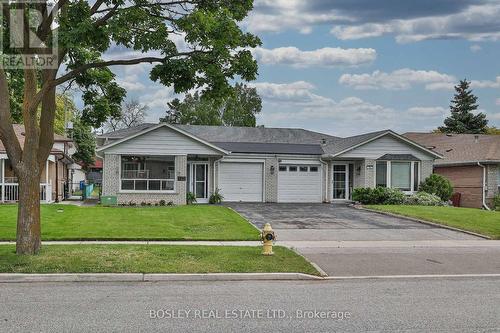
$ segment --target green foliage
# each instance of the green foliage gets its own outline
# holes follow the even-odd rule
[[[430,206],[444,206],[445,204],[440,197],[434,194],[430,194],[425,192],[417,192],[419,193],[406,197],[404,203],[405,205],[409,205]]]
[[[166,206],[166,201],[164,200],[160,200],[159,203],[160,206]]]
[[[215,97],[210,94],[201,94],[197,92],[193,94],[187,94],[183,101],[176,99],[168,104],[169,108],[166,113],[166,117],[160,119],[160,122],[179,124],[225,126],[256,127],[256,115],[260,113],[262,108],[262,101],[255,88],[252,88],[242,84],[236,84],[225,97]]]
[[[186,195],[186,201],[187,205],[191,205],[197,202],[197,199],[195,194],[191,192],[187,192]]]
[[[455,86],[456,94],[455,94],[450,106],[451,114],[444,122],[444,126],[438,128],[442,133],[459,133],[482,134],[487,132],[488,121],[484,113],[473,114],[478,109],[477,98],[472,92],[470,88],[470,83],[466,80],[461,80],[459,85]]]
[[[493,207],[498,211],[500,211],[500,194],[498,194],[494,197],[493,202]]]
[[[220,189],[217,188],[212,194],[209,199],[209,203],[212,204],[220,204],[224,200],[224,196],[220,193]]]
[[[421,183],[419,188],[421,192],[425,192],[430,194],[434,194],[441,198],[441,200],[445,202],[449,201],[453,193],[453,187],[450,181],[444,177],[437,174],[433,174],[430,176]]]
[[[487,134],[492,135],[500,135],[500,128],[498,128],[494,126],[489,126],[487,129]]]
[[[354,189],[353,194],[353,200],[362,204],[368,205],[372,204],[377,205],[381,204],[392,205],[396,205],[404,203],[405,197],[404,193],[397,189],[381,187],[375,188],[358,188]]]
[[[82,163],[86,166],[90,166],[94,163],[96,146],[95,138],[91,127],[82,121],[77,112],[74,118],[73,129],[71,133],[77,149],[73,157],[77,161]]]

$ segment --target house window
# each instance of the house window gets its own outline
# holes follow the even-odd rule
[[[287,171],[287,167],[285,166],[279,166],[279,171],[282,172],[286,172]]]
[[[289,172],[296,172],[297,170],[297,166],[289,166]]]
[[[377,161],[376,166],[376,177],[375,183],[376,187],[388,187],[398,189],[404,192],[414,192],[418,191],[420,179],[420,163],[416,161]]]
[[[412,178],[411,180],[412,168],[412,162],[391,162],[391,187],[394,188],[399,189],[402,191],[411,191],[412,187],[411,186]]]
[[[121,191],[136,191],[171,192],[175,190],[175,157],[171,156],[121,156]]]
[[[302,167],[299,167],[299,171],[302,172],[307,172],[308,171],[308,167],[304,166],[300,166]]]
[[[377,162],[376,165],[376,187],[387,187],[388,183],[387,182],[387,164],[386,160],[381,162]]]
[[[317,166],[313,166],[311,167],[310,168],[310,172],[318,172],[318,170],[319,170]]]

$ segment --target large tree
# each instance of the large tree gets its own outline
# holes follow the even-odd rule
[[[243,84],[239,83],[225,97],[214,97],[209,95],[205,95],[197,92],[193,94],[187,94],[183,101],[176,99],[169,103],[165,118],[160,118],[160,122],[164,122],[177,124],[227,126],[256,127],[256,115],[260,113],[262,109],[262,101],[255,88],[249,87]]]
[[[478,108],[477,100],[479,99],[475,96],[470,88],[470,83],[464,78],[455,88],[456,92],[450,106],[451,115],[444,120],[444,126],[438,128],[440,132],[447,133],[458,133],[481,134],[487,132],[488,121],[484,113],[473,114]]]
[[[148,107],[147,105],[141,104],[136,100],[131,100],[124,103],[120,112],[119,116],[113,116],[108,119],[105,124],[105,129],[109,131],[115,131],[120,129],[129,128],[142,124],[144,122],[147,115]]]
[[[2,2],[2,26],[3,40],[25,41],[24,35],[33,29],[35,19],[41,19],[33,34],[40,41],[34,51],[30,44],[17,49],[8,45],[2,45],[4,55],[30,53],[38,59],[45,58],[55,66],[25,66],[15,69],[4,67],[4,61],[0,65],[0,138],[6,147],[8,157],[19,180],[19,200],[16,250],[18,254],[37,254],[41,247],[40,206],[40,177],[53,144],[56,103],[56,90],[58,86],[70,84],[81,89],[84,106],[81,117],[84,122],[96,128],[100,127],[108,117],[118,115],[126,91],[115,82],[115,76],[110,68],[114,66],[128,66],[146,63],[153,65],[149,78],[166,86],[173,86],[175,92],[180,93],[195,89],[202,89],[214,96],[220,96],[229,91],[230,81],[238,77],[248,81],[256,78],[257,65],[248,48],[260,45],[259,39],[251,34],[242,32],[237,24],[247,16],[253,5],[253,0],[58,0],[52,8],[48,2]],[[17,116],[21,116],[25,127],[24,146],[20,144],[15,135],[13,124]],[[22,105],[10,105],[14,89],[22,86]],[[111,48],[131,49],[136,52],[116,52],[111,56],[102,56]],[[55,48],[56,52],[49,56],[44,53],[46,47]],[[21,29],[10,25],[25,22]],[[17,20],[9,20],[12,14],[17,15]],[[58,45],[54,44],[56,34]],[[16,106],[20,115],[15,114]]]

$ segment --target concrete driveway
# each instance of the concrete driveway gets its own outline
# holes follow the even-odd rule
[[[475,240],[480,238],[471,235],[407,220],[355,209],[345,204],[275,204],[253,203],[232,203],[228,205],[246,218],[258,228],[261,229],[265,223],[270,223],[276,231],[279,240],[284,241],[412,241],[435,240]]]

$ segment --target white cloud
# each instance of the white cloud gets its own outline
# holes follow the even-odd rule
[[[404,68],[388,73],[380,71],[375,71],[370,74],[345,74],[340,77],[339,83],[360,90],[376,89],[399,90],[403,90],[411,88],[414,84],[423,84],[429,90],[442,89],[449,86],[453,87],[453,83],[457,80],[453,76],[435,71],[415,70]]]
[[[470,46],[470,50],[474,53],[476,53],[482,50],[482,47],[481,46],[477,44],[474,44]]]
[[[376,59],[377,55],[376,49],[368,48],[347,49],[339,48],[332,48],[328,47],[309,51],[304,51],[294,47],[283,47],[272,49],[267,49],[259,47],[251,51],[260,63],[274,65],[278,64],[283,65],[288,65],[299,68],[316,66],[327,67],[355,66],[372,63]]]
[[[412,19],[398,19],[374,23],[363,23],[355,25],[345,24],[332,28],[331,33],[338,38],[342,40],[348,40],[382,36],[386,34],[394,34],[397,41],[403,43],[414,42],[431,39],[448,39],[463,38],[472,41],[495,41],[500,40],[500,33],[498,30],[498,18],[500,14],[500,4],[481,4],[483,5],[470,6],[461,12],[447,15],[437,16],[420,17]]]
[[[419,117],[440,117],[444,115],[448,112],[446,108],[440,107],[412,107],[407,110],[407,111],[409,115]]]
[[[179,96],[175,94],[173,87],[156,86],[153,90],[150,86],[151,93],[144,94],[138,97],[139,101],[140,102],[146,105],[151,109],[161,109],[166,110],[168,102]]]
[[[474,88],[500,88],[500,76],[497,76],[495,81],[487,80],[471,80],[471,87]]]

